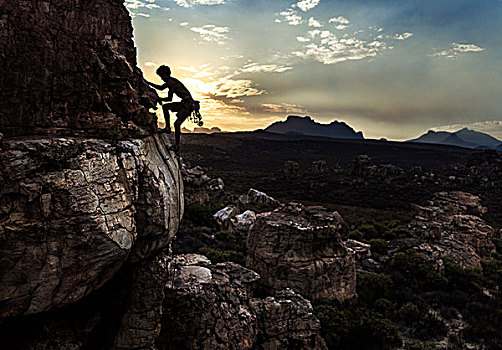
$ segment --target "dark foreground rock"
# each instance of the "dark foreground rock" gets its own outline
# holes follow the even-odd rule
[[[75,302],[93,291],[113,276],[126,260],[133,262],[149,257],[170,245],[177,231],[183,212],[182,187],[178,164],[173,154],[167,151],[168,141],[166,137],[155,136],[141,140],[122,141],[115,145],[96,139],[41,138],[26,140],[4,140],[0,158],[0,255],[2,262],[0,266],[0,317],[37,313]]]
[[[336,300],[343,301],[353,299],[356,293],[355,260],[353,255],[342,242],[339,231],[343,219],[336,213],[330,213],[321,207],[310,207],[295,203],[291,203],[274,211],[257,215],[256,222],[250,229],[247,246],[248,254],[246,263],[247,267],[258,272],[261,276],[260,285],[266,292],[271,293],[290,288],[312,300]]]
[[[231,262],[212,265],[208,259],[198,255],[182,255],[175,258],[173,277],[167,285],[164,305],[163,326],[160,338],[157,344],[159,349],[326,349],[324,341],[320,335],[320,323],[315,317],[310,302],[291,290],[282,291],[275,296],[263,299],[253,297],[252,292],[260,276],[254,272]]]
[[[156,119],[147,109],[155,105],[156,95],[144,82],[142,73],[136,65],[136,51],[132,38],[132,27],[129,14],[121,1],[94,1],[67,0],[49,1],[27,0],[1,0],[0,5],[0,36],[2,44],[0,48],[0,111],[0,131],[7,137],[15,135],[49,134],[90,136],[143,136],[156,129]]]

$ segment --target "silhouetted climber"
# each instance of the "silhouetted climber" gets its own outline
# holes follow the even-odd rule
[[[167,98],[159,97],[159,101],[162,105],[163,114],[166,122],[166,127],[160,131],[170,133],[170,116],[169,111],[177,112],[177,118],[174,123],[175,129],[175,150],[179,149],[181,134],[181,125],[194,111],[198,112],[200,107],[199,102],[193,99],[189,91],[178,79],[171,77],[171,71],[168,66],[162,65],[155,71],[164,82],[164,84],[160,85],[149,82],[147,83],[155,89],[162,90],[169,89],[168,96]],[[182,100],[179,102],[171,102],[175,93]],[[162,104],[164,101],[169,103]],[[201,124],[200,119],[199,124]]]

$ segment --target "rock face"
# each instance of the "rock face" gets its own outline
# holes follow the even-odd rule
[[[224,184],[222,178],[211,179],[201,167],[197,166],[192,168],[189,168],[183,163],[182,173],[185,191],[185,201],[186,205],[203,205],[208,203],[210,199],[209,192],[220,193],[224,190]]]
[[[410,227],[420,239],[425,240],[418,248],[422,252],[437,259],[447,255],[462,266],[481,267],[480,259],[489,259],[495,250],[492,240],[494,229],[485,222],[480,216],[486,213],[486,209],[480,203],[479,197],[463,192],[438,192],[426,206],[415,206],[415,218]]]
[[[27,140],[4,140],[0,158],[0,254],[2,261],[0,268],[0,317],[37,313],[75,302],[100,286],[110,278],[126,260],[133,262],[149,257],[171,244],[183,213],[183,199],[181,177],[175,155],[166,151],[167,141],[165,137],[153,136],[142,140],[121,141],[116,146],[97,139],[60,138],[34,138]]]
[[[147,109],[155,105],[156,93],[143,82],[141,71],[136,66],[136,52],[132,39],[132,27],[129,14],[121,1],[91,1],[69,0],[48,1],[28,0],[1,0],[0,5],[0,36],[2,44],[0,48],[0,130],[5,136],[41,134],[96,136],[106,136],[119,133],[130,136],[144,135],[146,131],[152,132],[156,127],[156,119]],[[131,122],[142,129],[133,128]]]
[[[247,246],[248,254],[246,263],[247,267],[258,272],[261,277],[260,284],[265,291],[271,293],[290,288],[311,300],[337,300],[342,301],[352,299],[356,294],[355,263],[353,254],[349,252],[341,240],[339,232],[342,220],[338,213],[330,213],[321,207],[310,207],[295,203],[291,203],[272,212],[257,215],[256,223],[250,229]]]
[[[277,297],[269,297],[265,299],[252,298],[253,287],[260,276],[254,272],[231,262],[212,265],[205,257],[198,255],[184,255],[174,258],[174,276],[167,285],[164,305],[163,328],[157,344],[158,349],[326,349],[324,341],[320,335],[320,324],[312,313],[312,306],[307,300],[290,290],[279,293]]]

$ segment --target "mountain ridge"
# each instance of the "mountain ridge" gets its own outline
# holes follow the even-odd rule
[[[284,121],[275,122],[264,129],[264,131],[281,134],[296,134],[312,136],[321,136],[333,138],[352,139],[364,139],[363,133],[361,131],[357,132],[354,129],[344,122],[334,121],[328,124],[319,123],[308,116],[303,117],[291,115]]]
[[[428,143],[448,145],[458,146],[460,147],[476,149],[495,149],[502,150],[502,141],[488,134],[466,128],[464,128],[455,132],[437,131],[430,130],[417,138],[405,141],[406,142]]]

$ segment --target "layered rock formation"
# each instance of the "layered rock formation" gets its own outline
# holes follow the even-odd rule
[[[157,344],[158,349],[327,349],[324,341],[320,335],[320,324],[313,314],[311,303],[291,290],[282,291],[275,298],[271,297],[264,299],[252,298],[252,292],[259,277],[255,272],[230,262],[213,265],[205,257],[198,255],[181,255],[174,260],[174,276],[167,285],[164,305],[163,328]]]
[[[36,313],[74,302],[93,291],[110,278],[127,259],[133,262],[150,256],[172,242],[182,216],[182,187],[176,159],[167,151],[165,138],[155,136],[141,140],[123,141],[114,146],[104,141],[93,139],[68,139],[62,138],[19,140],[4,140],[0,158],[0,254],[2,261],[0,268],[0,317]]]
[[[132,39],[132,27],[129,15],[122,1],[98,1],[60,0],[56,1],[16,0],[1,0],[0,5],[0,36],[2,44],[0,48],[0,111],[0,130],[5,136],[41,134],[57,134],[90,136],[103,136],[120,131],[124,135],[134,136],[145,135],[145,131],[153,131],[156,127],[156,119],[147,110],[155,105],[156,95],[144,82],[141,71],[136,66],[136,52]],[[134,128],[131,123],[142,128]]]
[[[0,13],[0,151],[0,337],[4,348],[126,349],[151,348],[159,333],[165,282],[168,276],[168,263],[163,251],[168,253],[183,214],[183,188],[179,164],[167,138],[156,134],[156,117],[148,111],[158,96],[147,86],[137,66],[130,17],[122,1],[80,1],[76,0],[36,1],[0,0]]]
[[[418,250],[439,261],[441,257],[448,257],[462,266],[481,267],[481,259],[490,259],[491,255],[496,250],[492,240],[495,230],[480,217],[488,211],[480,203],[479,197],[468,193],[460,192],[438,192],[426,206],[415,206],[415,218],[410,227],[418,238],[425,241],[418,244]]]
[[[286,288],[290,288],[311,300],[337,300],[342,301],[349,300],[355,297],[356,280],[355,275],[355,262],[353,254],[349,252],[342,241],[338,231],[341,227],[342,220],[338,213],[330,213],[321,207],[304,206],[300,204],[292,203],[268,213],[258,214],[255,224],[250,229],[247,246],[248,254],[246,263],[247,267],[258,272],[261,276],[260,283],[263,289],[270,294]]]

